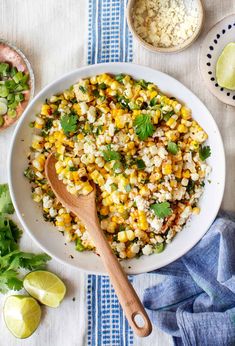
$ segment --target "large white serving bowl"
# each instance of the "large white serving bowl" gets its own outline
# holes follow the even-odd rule
[[[205,190],[200,200],[201,213],[196,216],[192,216],[183,229],[166,248],[162,253],[142,257],[138,259],[125,260],[121,262],[127,273],[134,274],[148,272],[169,264],[183,255],[193,247],[204,235],[214,220],[220,207],[223,195],[225,182],[225,157],[222,139],[216,124],[211,114],[202,102],[188,89],[178,81],[166,74],[150,68],[128,63],[109,63],[84,67],[67,74],[44,88],[34,99],[28,107],[17,126],[12,140],[9,161],[9,180],[11,196],[18,216],[24,228],[28,233],[43,250],[59,261],[91,273],[105,274],[101,259],[95,254],[91,252],[77,252],[73,243],[65,244],[65,237],[51,224],[43,220],[41,207],[31,199],[31,188],[27,179],[23,176],[23,172],[27,166],[27,154],[31,145],[32,131],[29,124],[40,110],[42,104],[48,97],[64,90],[81,78],[89,77],[103,73],[119,74],[120,73],[129,74],[136,79],[144,79],[155,83],[163,92],[180,100],[192,109],[192,115],[206,131],[209,137],[208,144],[211,148],[212,154],[208,161],[212,169],[210,176],[206,179]]]

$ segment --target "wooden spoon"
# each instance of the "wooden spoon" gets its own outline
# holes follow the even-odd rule
[[[141,337],[146,337],[152,332],[152,326],[147,314],[133,287],[128,280],[127,276],[123,270],[119,262],[113,252],[99,224],[99,220],[97,214],[95,198],[95,188],[91,193],[86,196],[79,196],[73,195],[68,192],[66,186],[58,178],[55,167],[56,160],[53,154],[50,154],[46,160],[45,169],[45,173],[48,181],[54,193],[63,206],[70,210],[73,213],[84,223],[96,246],[97,250],[110,277],[111,281],[127,319],[134,332]],[[136,321],[137,316],[141,319],[141,323]]]

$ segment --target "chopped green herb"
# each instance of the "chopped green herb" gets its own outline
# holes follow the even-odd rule
[[[147,89],[147,88],[150,83],[145,81],[146,80],[141,79],[143,80],[139,80],[137,84],[139,84],[143,89]]]
[[[102,83],[98,85],[101,90],[106,90],[107,89],[107,85],[104,83]]]
[[[156,96],[150,100],[150,106],[153,107],[157,104],[157,97]]]
[[[160,253],[164,250],[165,246],[165,244],[163,243],[157,243],[154,247],[154,253]]]
[[[98,98],[100,95],[99,96],[99,92],[96,88],[95,90],[92,91],[94,92],[92,92],[94,96]]]
[[[63,130],[66,135],[70,133],[71,132],[76,132],[78,128],[78,119],[76,115],[75,114],[71,114],[67,115],[68,114],[64,115],[63,115],[60,120],[61,126]]]
[[[194,191],[195,183],[192,179],[191,180],[190,178],[187,186],[186,191],[189,193]]]
[[[211,156],[211,151],[210,146],[206,146],[202,147],[202,145],[199,150],[199,156],[202,161],[204,161],[209,157]]]
[[[101,221],[108,218],[108,215],[104,215],[98,214],[98,217],[100,221]]]
[[[107,150],[103,151],[103,156],[106,162],[107,160],[108,162],[113,160],[118,161],[120,161],[121,157],[120,153],[112,150],[109,147]]]
[[[142,168],[143,170],[146,166],[143,160],[141,159],[137,159],[136,162],[138,169],[142,170]]]
[[[176,155],[178,152],[178,147],[176,143],[169,141],[167,147],[168,152],[169,152],[174,155]]]
[[[129,100],[123,96],[118,95],[117,99],[119,103],[120,103],[122,108],[124,109],[128,109],[129,107]]]
[[[12,204],[10,195],[8,186],[7,184],[4,184],[0,185],[0,213],[14,214],[14,209],[13,204]]]
[[[151,121],[151,119],[150,115],[146,114],[141,114],[137,116],[134,122],[135,130],[135,131],[138,136],[140,140],[145,140],[149,137],[153,135],[154,131],[154,127]]]
[[[111,189],[112,191],[116,191],[118,189],[118,185],[114,183],[112,184],[111,185]]]
[[[124,231],[125,231],[125,226],[121,224],[119,227],[119,232]]]
[[[77,251],[81,252],[85,250],[85,247],[84,247],[80,238],[79,237],[76,241],[76,247],[75,247]]]
[[[79,169],[77,167],[71,166],[70,168],[69,166],[69,171],[77,171]]]
[[[150,209],[154,211],[155,215],[160,218],[164,218],[172,214],[172,211],[170,207],[170,203],[168,202],[164,202],[160,203],[152,204],[150,207]]]
[[[79,85],[79,88],[82,92],[83,93],[85,94],[87,91],[85,87],[81,85]]]
[[[45,126],[44,126],[46,131],[49,131],[50,129],[53,125],[53,119],[49,118],[46,118],[45,121]]]
[[[121,170],[122,168],[122,163],[120,161],[116,161],[114,165],[113,166],[113,170],[116,172]]]
[[[35,174],[33,170],[29,168],[27,168],[24,172],[24,176],[28,179],[29,179],[30,182],[34,180],[35,178]]]
[[[125,76],[122,74],[118,74],[120,75],[116,75],[115,78],[119,83],[122,83]]]

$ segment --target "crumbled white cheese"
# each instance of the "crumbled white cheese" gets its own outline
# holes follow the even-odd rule
[[[160,47],[170,47],[179,45],[192,36],[196,29],[198,24],[198,9],[197,4],[195,7],[195,1],[189,0],[186,1],[182,0],[136,0],[135,7],[133,13],[133,22],[135,30],[140,37],[152,45]]]
[[[152,246],[148,244],[149,245],[145,245],[142,250],[143,254],[146,255],[150,255],[151,254],[153,250]]]

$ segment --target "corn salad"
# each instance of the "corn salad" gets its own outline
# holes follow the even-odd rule
[[[203,144],[207,139],[207,134],[191,116],[191,110],[172,97],[170,98],[160,92],[155,84],[140,80],[134,80],[131,76],[122,74],[116,75],[103,74],[82,80],[60,94],[53,96],[42,105],[40,113],[36,115],[35,121],[30,124],[34,131],[31,148],[28,156],[29,164],[24,174],[32,183],[32,199],[42,205],[45,220],[52,222],[59,230],[65,234],[68,241],[74,241],[77,251],[95,250],[94,244],[82,222],[61,205],[55,197],[45,177],[44,167],[47,156],[53,151],[57,159],[56,170],[59,180],[66,184],[69,193],[87,195],[93,190],[92,184],[96,184],[97,196],[97,210],[101,225],[114,252],[119,259],[130,258],[160,252],[182,228],[191,214],[197,214],[201,211],[197,204],[199,198],[203,191],[205,177],[211,169],[205,162],[210,155],[210,147]]]

